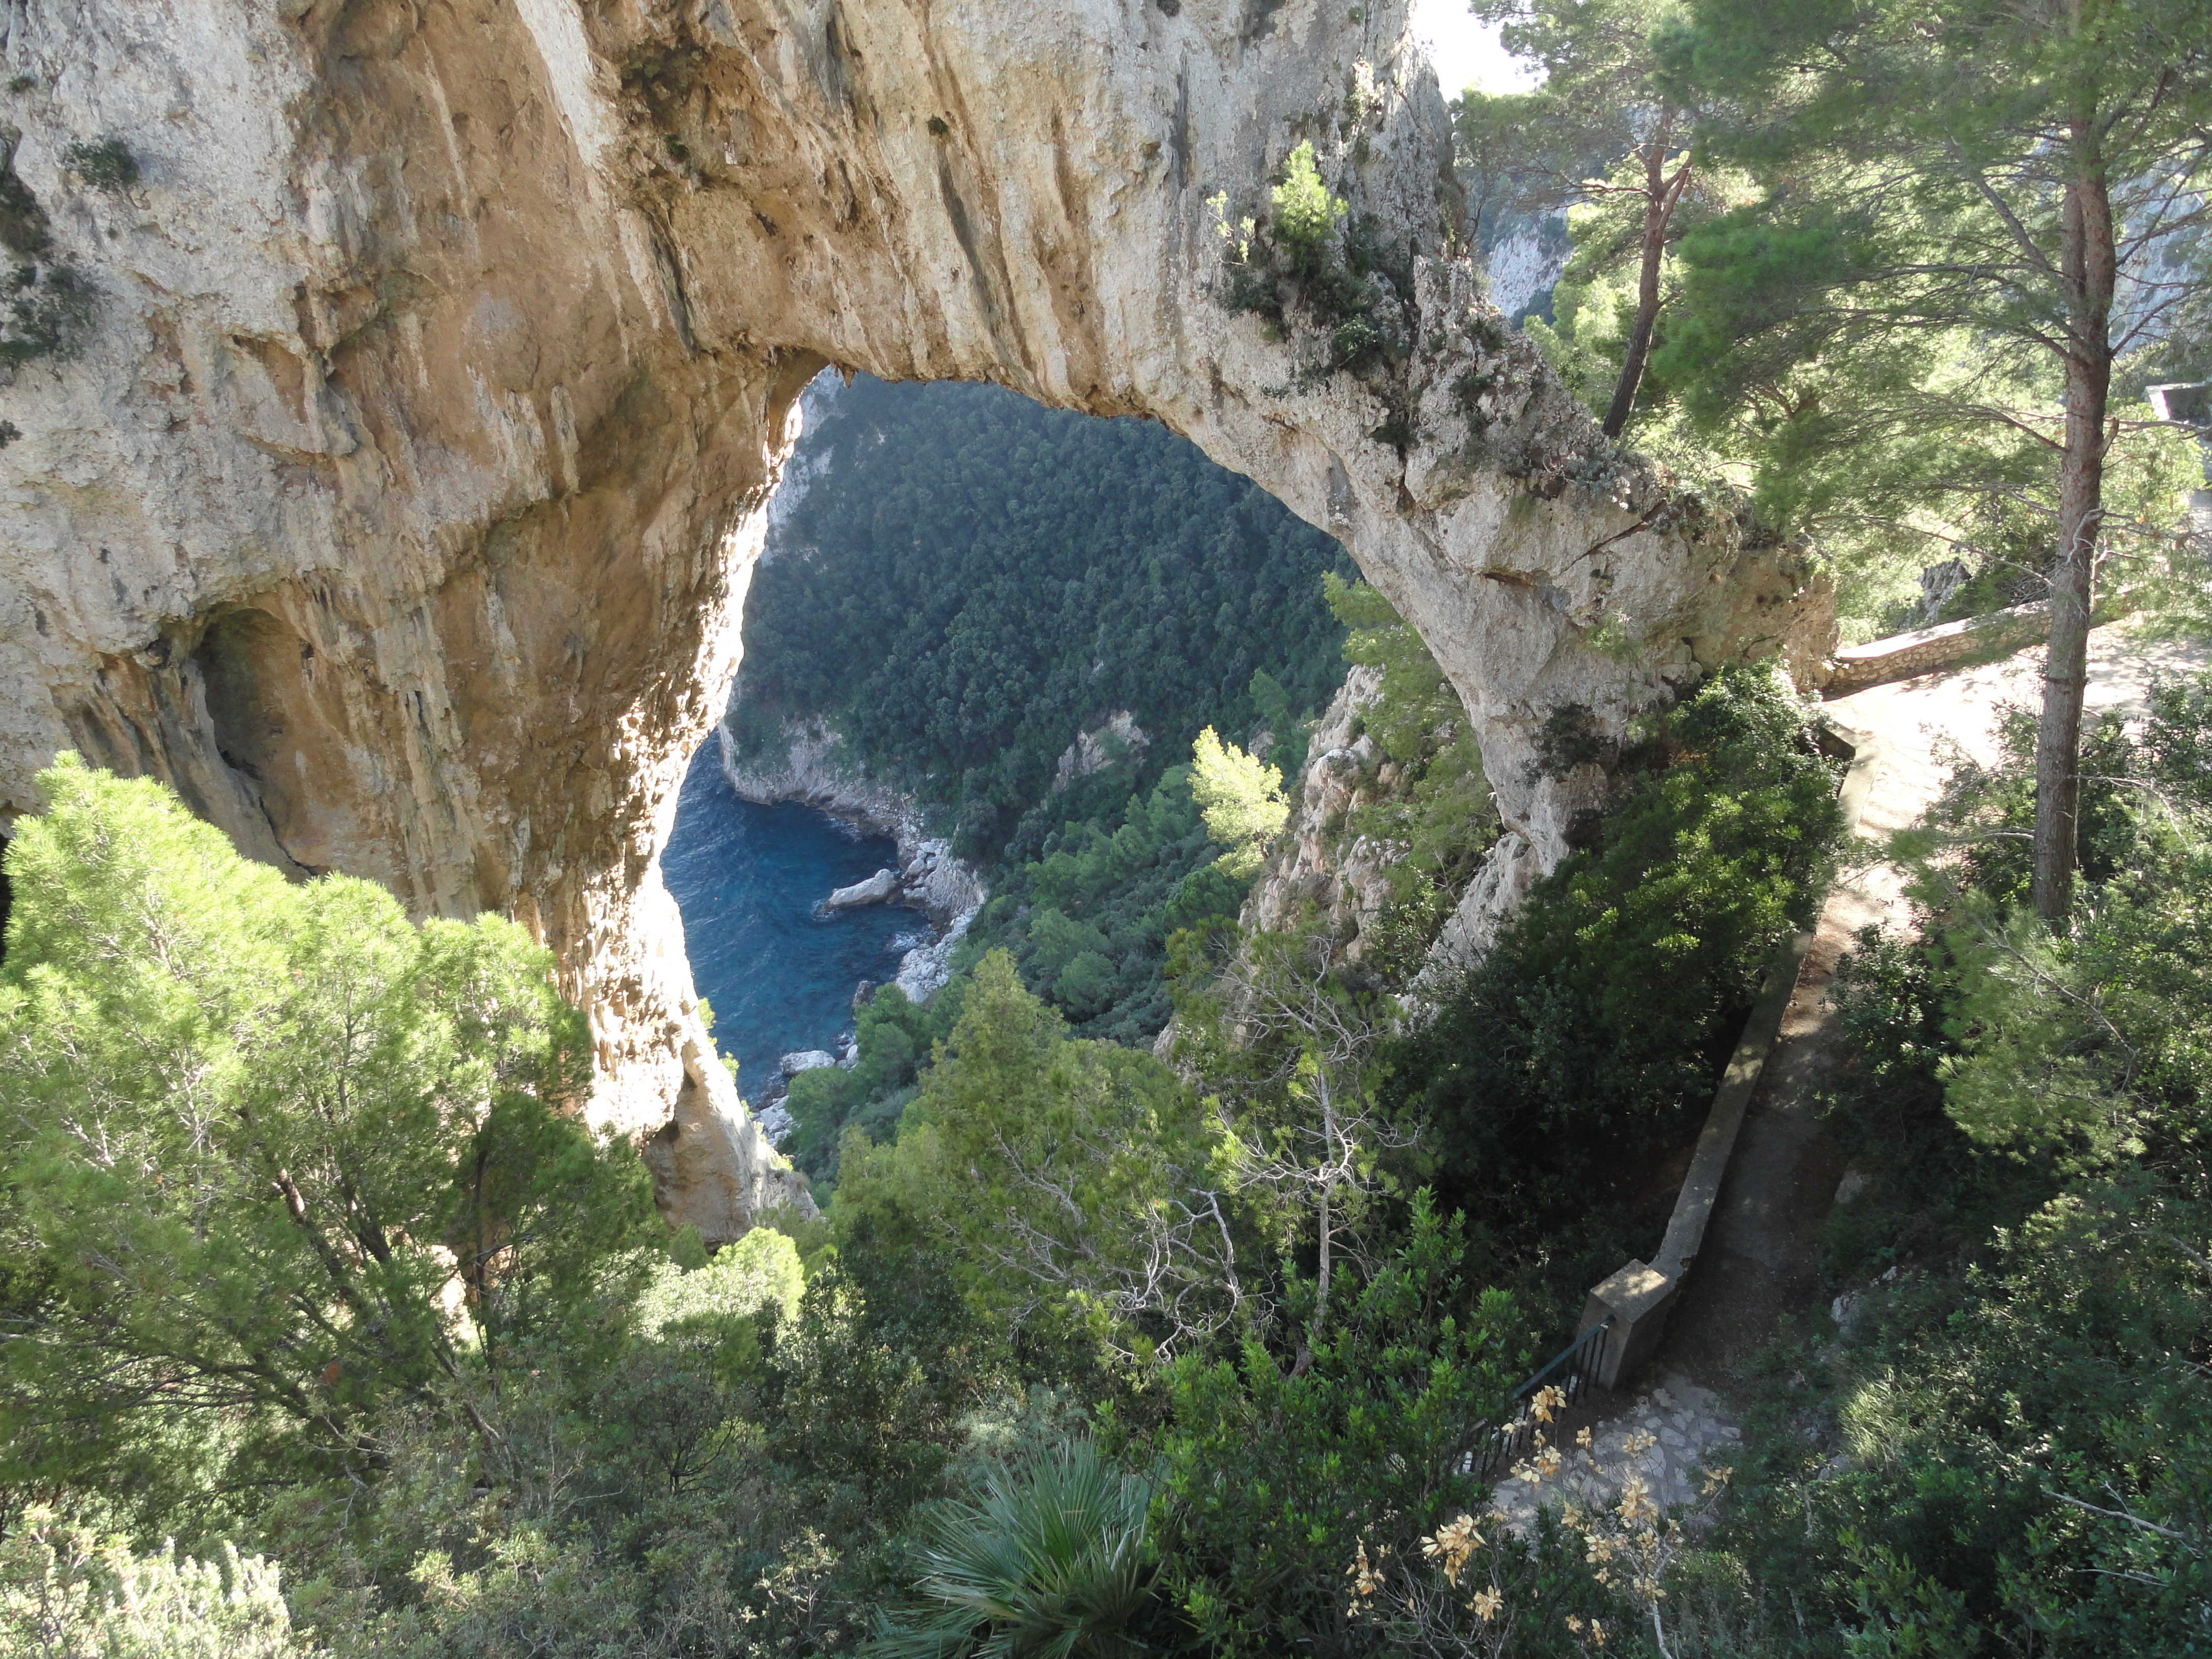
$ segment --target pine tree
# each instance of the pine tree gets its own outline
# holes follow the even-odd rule
[[[1669,378],[1699,381],[1709,406],[1751,382],[1875,344],[1902,356],[1965,330],[1993,380],[2057,371],[2059,410],[2047,422],[2002,396],[1978,398],[1970,381],[1946,412],[2008,443],[2023,433],[2047,453],[2056,474],[2050,646],[2037,764],[2035,908],[2049,922],[2062,922],[2071,903],[2085,658],[2098,560],[2109,532],[2106,465],[2118,435],[2109,402],[2115,358],[2160,337],[2192,296],[2193,276],[2166,256],[2208,225],[2203,189],[2212,182],[2212,43],[2200,0],[1875,0],[1776,5],[1769,0],[1694,0],[1662,33],[1657,86],[1707,105],[1698,155],[1747,167],[1765,186],[1761,201],[1685,240],[1693,325],[1676,330],[1667,353]]]

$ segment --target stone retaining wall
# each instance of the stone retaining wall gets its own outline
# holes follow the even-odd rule
[[[1838,651],[1833,660],[1831,678],[1822,685],[1823,696],[1835,698],[1873,686],[1951,666],[1978,656],[2006,655],[2049,634],[2049,602],[2043,601],[1879,640]]]
[[[1664,1332],[1667,1316],[1701,1249],[1747,1108],[1779,1034],[1814,935],[1801,932],[1784,941],[1718,1087],[1655,1261],[1632,1260],[1590,1291],[1577,1329],[1580,1334],[1612,1316],[1615,1322],[1597,1365],[1597,1381],[1607,1389],[1620,1388],[1655,1351]],[[1838,795],[1847,837],[1856,832],[1880,765],[1880,744],[1872,734],[1831,728],[1837,745],[1850,754],[1850,764]]]

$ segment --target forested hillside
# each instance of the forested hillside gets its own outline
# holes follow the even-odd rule
[[[1237,912],[1253,871],[1224,872],[1188,785],[1192,740],[1208,726],[1269,750],[1263,760],[1295,777],[1310,720],[1342,680],[1344,628],[1328,605],[1321,577],[1350,569],[1339,544],[1154,422],[1073,416],[990,386],[890,386],[863,377],[835,395],[793,465],[813,482],[777,531],[747,602],[746,653],[727,725],[744,763],[774,760],[793,722],[826,721],[867,772],[915,793],[960,853],[985,866],[996,896],[975,923],[963,967],[997,944],[1014,950],[1024,981],[1089,1037],[1148,1044],[1168,1019],[1167,943],[1175,931]],[[805,1079],[793,1092],[802,1165],[819,1180],[834,1175],[841,1124],[891,1124],[959,992],[937,1016],[881,1010],[860,1028],[878,1051],[860,1073]],[[1060,767],[1079,735],[1098,732],[1091,772]],[[1126,713],[1144,740],[1125,743],[1108,726]]]
[[[1042,408],[1014,393],[983,386],[890,386],[862,376],[837,395],[801,455],[836,481],[806,491],[750,589],[732,726],[746,760],[773,751],[786,720],[819,715],[840,730],[867,769],[919,788],[963,855],[993,866],[1036,858],[1069,805],[1048,799],[1060,757],[1079,736],[1127,710],[1151,740],[1121,798],[1187,756],[1196,732],[1210,724],[1240,741],[1260,722],[1289,747],[1291,721],[1325,702],[1341,678],[1340,629],[1322,599],[1320,574],[1351,570],[1338,544],[1155,422],[1097,420]],[[1119,818],[1119,800],[1073,814]]]

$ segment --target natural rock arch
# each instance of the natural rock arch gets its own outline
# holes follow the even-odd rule
[[[1428,641],[1468,703],[1511,830],[1479,902],[1507,905],[1595,786],[1530,772],[1535,726],[1565,701],[1616,720],[1723,658],[1783,651],[1807,673],[1826,647],[1826,595],[1808,560],[1609,452],[1523,343],[1496,332],[1455,249],[1447,114],[1395,0],[1110,0],[1054,8],[937,0],[23,0],[0,14],[12,173],[32,193],[57,260],[98,291],[69,351],[22,362],[0,402],[21,436],[0,451],[10,533],[0,567],[0,812],[34,810],[33,774],[58,748],[165,779],[257,855],[376,877],[422,914],[506,910],[552,944],[598,1040],[599,1121],[645,1134],[672,1209],[728,1237],[786,1182],[697,1024],[675,914],[656,872],[680,774],[735,665],[738,614],[798,390],[825,363],[899,378],[991,378],[1061,407],[1157,416],[1336,535]],[[1217,304],[1216,195],[1242,215],[1301,138],[1398,262],[1411,355],[1386,387],[1312,372],[1316,343]],[[103,191],[69,173],[70,144],[109,135],[132,151],[139,182]]]

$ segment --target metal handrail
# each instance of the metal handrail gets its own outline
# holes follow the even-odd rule
[[[1531,1446],[1539,1425],[1525,1404],[1546,1386],[1559,1387],[1566,1407],[1577,1403],[1587,1395],[1607,1334],[1615,1323],[1615,1316],[1610,1315],[1577,1336],[1571,1344],[1521,1384],[1510,1397],[1515,1409],[1510,1421],[1498,1427],[1486,1425],[1488,1444],[1468,1453],[1462,1470],[1486,1483],[1496,1480],[1501,1470],[1508,1468]]]

